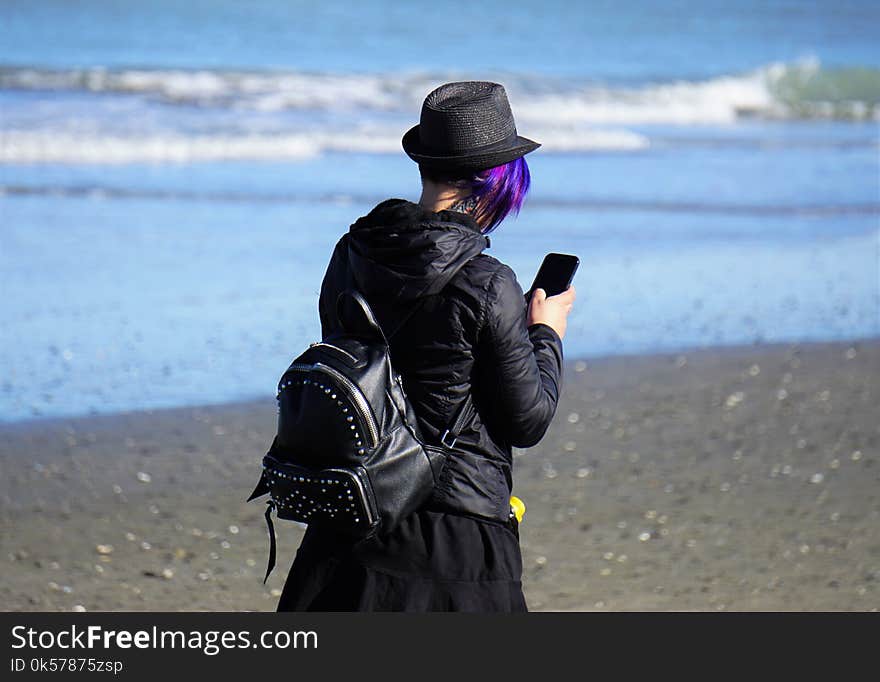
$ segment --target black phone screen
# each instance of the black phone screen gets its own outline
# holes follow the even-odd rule
[[[580,261],[575,255],[556,253],[550,253],[545,256],[532,285],[526,295],[527,299],[536,288],[544,289],[548,297],[564,292],[570,286]]]

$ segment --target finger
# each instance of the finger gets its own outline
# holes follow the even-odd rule
[[[550,298],[557,300],[561,302],[566,302],[569,300],[574,300],[575,294],[575,290],[573,286],[570,286],[569,288],[562,292],[553,296],[549,297]]]
[[[535,301],[544,301],[547,297],[546,292],[543,288],[538,288],[533,291],[531,299]]]

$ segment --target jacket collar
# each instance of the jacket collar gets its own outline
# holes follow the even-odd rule
[[[478,234],[482,234],[479,226],[471,216],[465,213],[449,210],[434,212],[408,200],[393,198],[381,202],[365,216],[359,219],[350,227],[350,231],[356,231],[360,229],[368,229],[375,226],[392,224],[404,229],[409,225],[421,230],[423,225],[458,225]]]
[[[349,266],[359,289],[368,296],[385,296],[407,300],[435,293],[442,289],[464,263],[490,246],[489,237],[483,234],[471,215],[449,210],[433,212],[415,203],[401,199],[390,199],[382,202],[354,223],[347,234]]]

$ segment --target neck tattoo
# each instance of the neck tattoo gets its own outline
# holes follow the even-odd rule
[[[476,210],[478,201],[476,195],[472,195],[459,200],[452,204],[447,210],[455,211],[469,214],[473,214]]]

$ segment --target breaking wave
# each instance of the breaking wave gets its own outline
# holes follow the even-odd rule
[[[439,83],[468,77],[457,73],[343,74],[279,71],[125,69],[115,70],[98,68],[55,70],[21,67],[0,67],[0,92],[16,100],[16,93],[49,93],[39,117],[31,117],[25,107],[0,126],[0,163],[116,163],[302,159],[329,152],[400,153],[400,136],[418,113],[423,96]],[[868,68],[824,69],[816,59],[791,63],[773,63],[750,72],[696,81],[676,81],[629,86],[513,74],[495,74],[508,89],[521,132],[542,142],[545,152],[565,153],[640,150],[653,144],[647,133],[626,129],[630,126],[723,124],[749,118],[880,120],[880,70]],[[126,117],[119,116],[119,100],[123,100]]]
[[[497,74],[511,95],[518,117],[524,121],[606,123],[718,123],[743,117],[877,119],[880,114],[880,70],[866,67],[823,68],[817,59],[806,59],[791,63],[772,63],[746,73],[727,75],[699,81],[675,81],[626,86],[510,74]],[[417,111],[424,94],[441,82],[466,77],[462,74],[340,74],[282,71],[190,70],[135,69],[115,70],[101,68],[54,70],[19,67],[0,67],[0,88],[8,90],[71,91],[143,95],[176,105],[224,107],[257,111],[314,110],[332,111],[347,110],[406,112]]]

